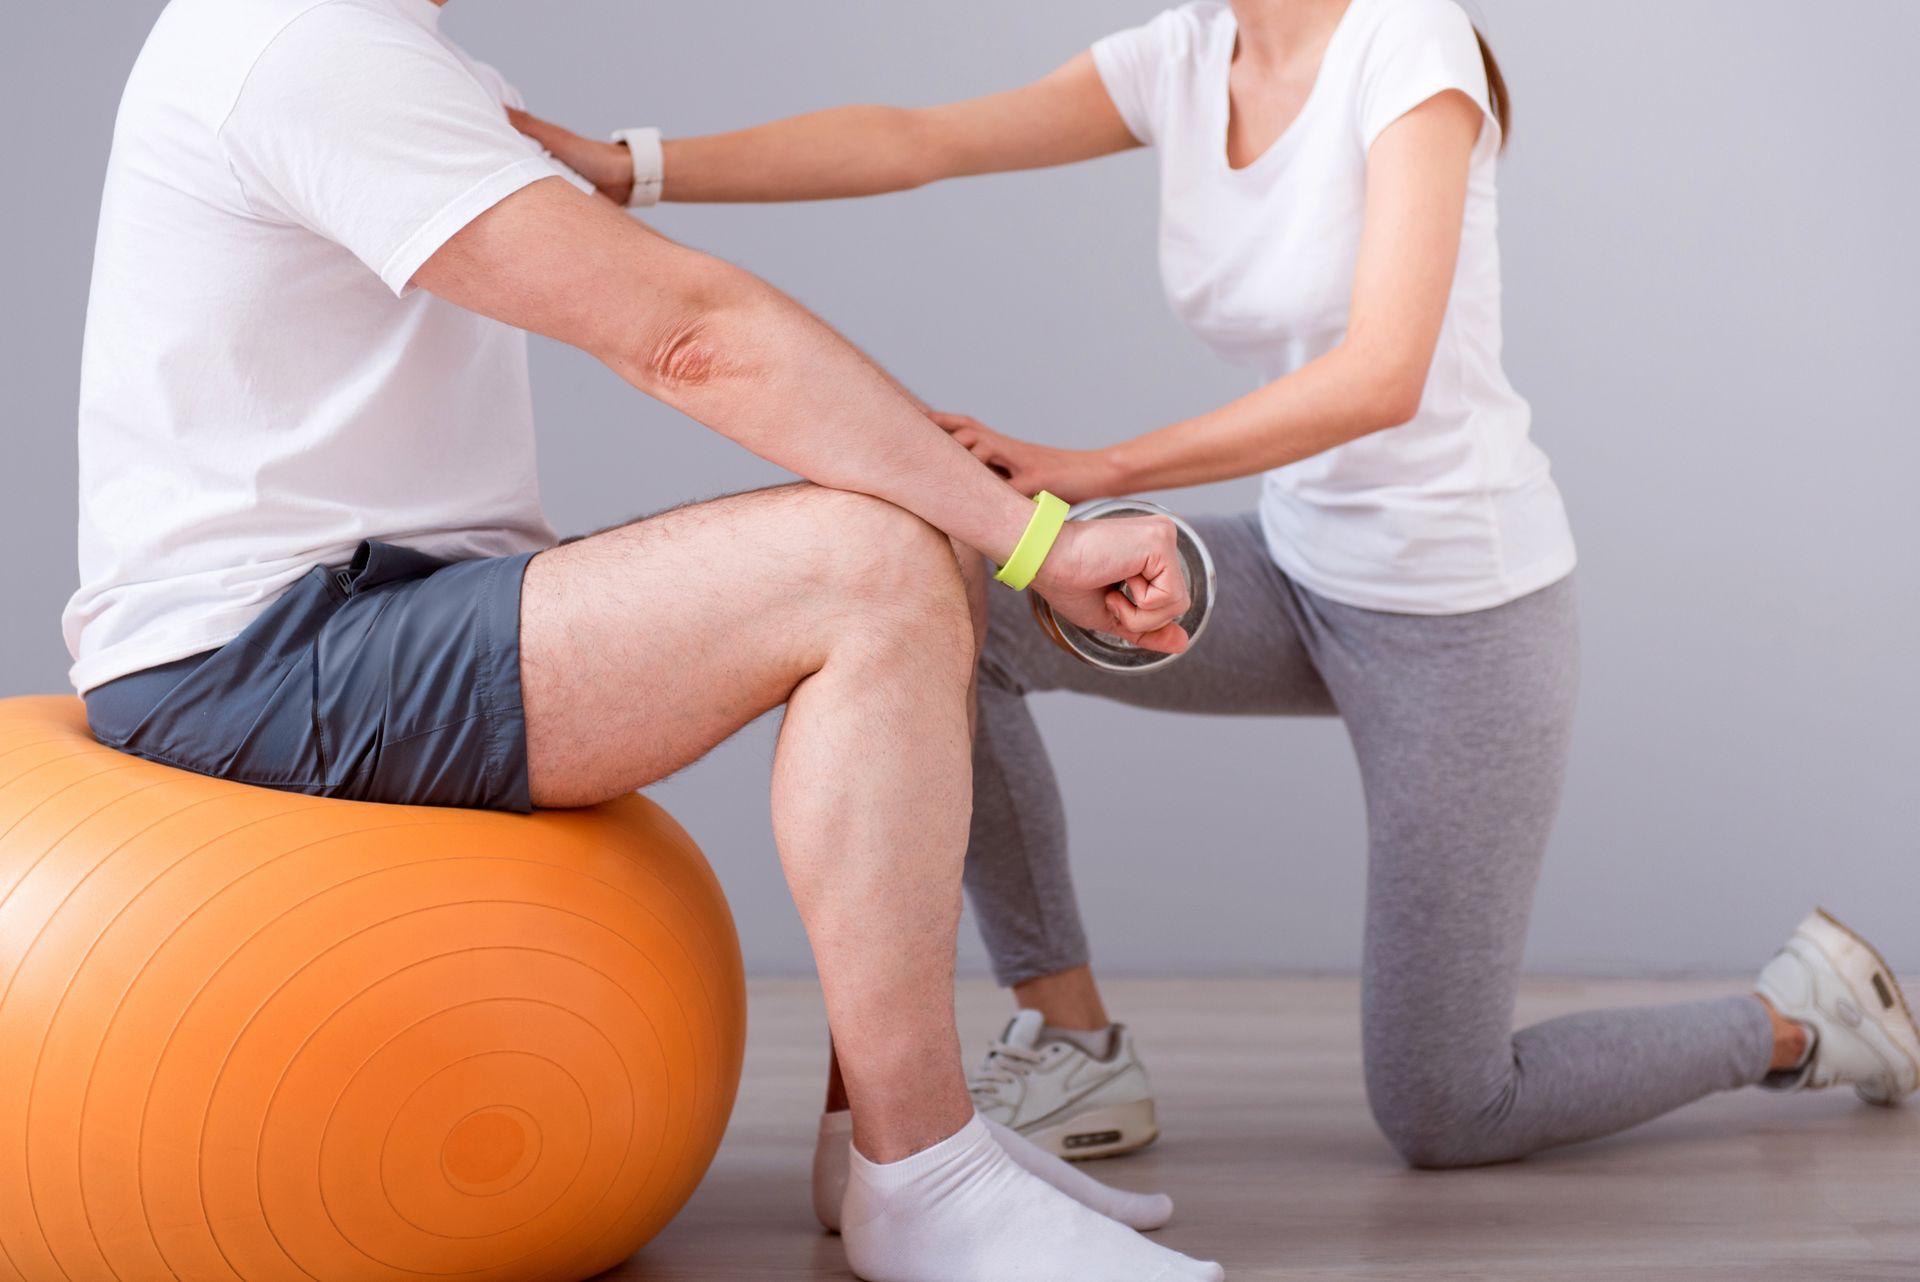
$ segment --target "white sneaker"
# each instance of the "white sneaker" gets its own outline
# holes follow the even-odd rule
[[[1896,1105],[1920,1085],[1920,1030],[1890,968],[1867,941],[1818,908],[1796,930],[1760,975],[1756,989],[1783,1016],[1806,1025],[1812,1034],[1811,1052],[1801,1068],[1771,1073],[1763,1084],[1782,1090],[1816,1089],[1850,1083],[1864,1100],[1879,1105]]]
[[[1023,1009],[1012,1019],[1001,1039],[991,1044],[985,1062],[968,1081],[977,1110],[985,1117],[1010,1128],[1050,1153],[1071,1160],[1102,1158],[1138,1150],[1158,1137],[1152,1087],[1126,1027],[1114,1025],[1107,1055],[1099,1058],[1072,1040],[1047,1033],[1041,1012]]]

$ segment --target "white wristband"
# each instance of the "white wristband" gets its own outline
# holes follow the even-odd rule
[[[612,142],[625,144],[631,153],[633,168],[633,186],[627,203],[630,208],[651,207],[659,202],[664,180],[664,160],[660,129],[655,128],[623,129],[612,135]]]

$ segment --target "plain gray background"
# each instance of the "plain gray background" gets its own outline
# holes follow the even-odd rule
[[[1510,365],[1568,497],[1579,541],[1587,671],[1570,790],[1539,898],[1530,960],[1542,972],[1748,971],[1815,900],[1867,930],[1901,967],[1920,968],[1916,517],[1915,298],[1920,296],[1912,52],[1920,43],[1920,8],[1881,1],[1818,6],[1781,0],[1481,1],[1471,6],[1507,67],[1518,117],[1502,183]],[[1139,153],[1074,170],[987,179],[857,204],[663,211],[658,226],[756,270],[823,313],[934,402],[1042,440],[1094,445],[1193,413],[1248,389],[1172,323],[1157,292],[1153,160]],[[1363,866],[1361,799],[1340,725],[1165,717],[1061,698],[1040,707],[1069,797],[1080,884],[1100,960],[1114,973],[1349,969],[1357,963]],[[851,99],[921,104],[1016,84],[1157,9],[1154,0],[569,0],[454,0],[447,29],[521,85],[536,108],[590,133],[641,122],[701,132]],[[66,688],[57,614],[73,585],[74,393],[97,199],[119,88],[160,4],[62,5],[10,5],[0,78],[13,155],[4,206],[6,462],[0,469],[0,695]],[[778,478],[771,467],[637,395],[582,355],[540,343],[534,359],[547,505],[563,532]],[[810,962],[771,851],[765,796],[771,725],[762,724],[656,792],[705,846],[728,887],[753,969],[802,972]],[[1254,481],[1177,495],[1190,512],[1249,505]]]

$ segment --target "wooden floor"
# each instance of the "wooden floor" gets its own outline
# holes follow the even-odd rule
[[[1163,1139],[1145,1152],[1087,1168],[1113,1184],[1172,1192],[1179,1208],[1161,1241],[1223,1262],[1233,1282],[1285,1279],[1725,1280],[1729,1282],[1913,1282],[1920,1277],[1920,1108],[1872,1110],[1846,1092],[1786,1098],[1755,1090],[1713,1098],[1625,1135],[1494,1169],[1420,1174],[1401,1167],[1370,1125],[1359,1077],[1356,986],[1344,980],[1113,983],[1109,1002],[1137,1028],[1159,1094]],[[745,1079],[730,1135],[705,1183],[676,1223],[610,1278],[629,1282],[849,1278],[838,1239],[819,1232],[811,1216],[806,1184],[825,1047],[818,995],[809,983],[755,983]],[[1676,1000],[1738,990],[1722,983],[1533,982],[1522,999],[1524,1021],[1600,1005]],[[982,984],[961,991],[961,1026],[971,1053],[1005,1018],[1004,997]]]

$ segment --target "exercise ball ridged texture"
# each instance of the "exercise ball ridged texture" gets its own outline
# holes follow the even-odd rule
[[[637,795],[589,810],[519,815],[325,800],[209,779],[111,751],[92,740],[75,698],[0,700],[0,1278],[75,1279],[582,1279],[619,1263],[662,1228],[683,1205],[711,1162],[735,1099],[744,1042],[746,1005],[737,937],[720,888],[695,844],[663,810]]]

